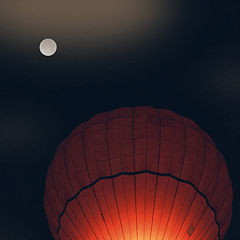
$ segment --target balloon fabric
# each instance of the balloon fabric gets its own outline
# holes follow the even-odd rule
[[[64,240],[72,239],[77,240],[93,239],[110,240],[157,240],[180,240],[191,239],[222,240],[231,222],[233,191],[226,164],[222,155],[217,149],[212,139],[194,122],[171,111],[144,106],[132,108],[119,108],[112,111],[99,114],[75,128],[71,133],[59,146],[49,167],[46,180],[44,199],[44,205],[50,229],[55,239]]]

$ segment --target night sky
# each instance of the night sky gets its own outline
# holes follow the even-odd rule
[[[1,210],[0,227],[0,239],[13,240],[43,240],[53,239],[49,231],[43,205],[43,198],[45,179],[48,167],[58,145],[76,126],[98,113],[109,111],[118,107],[137,106],[143,105],[172,110],[180,115],[188,117],[194,121],[211,136],[226,160],[234,191],[233,214],[232,222],[225,239],[231,240],[240,239],[238,218],[240,217],[239,196],[240,182],[239,184],[240,113],[240,0],[210,1],[171,0],[167,10],[163,10],[161,5],[155,9],[160,15],[167,12],[170,17],[157,17],[145,24],[139,22],[138,30],[140,34],[129,29],[125,34],[124,29],[128,24],[118,28],[114,27],[100,31],[100,35],[95,34],[84,35],[85,29],[78,26],[76,17],[75,24],[71,24],[71,19],[65,24],[66,15],[60,22],[53,13],[49,28],[42,9],[43,25],[35,25],[34,14],[27,14],[32,8],[25,8],[25,23],[16,25],[14,1],[1,0],[0,5],[0,154],[0,181],[1,191],[0,206]],[[39,42],[46,37],[54,38],[58,45],[58,51],[51,57],[45,57],[39,51]],[[145,28],[141,34],[141,23]],[[97,30],[98,23],[93,21]],[[38,16],[41,21],[41,11]],[[26,0],[22,4],[27,4]]]

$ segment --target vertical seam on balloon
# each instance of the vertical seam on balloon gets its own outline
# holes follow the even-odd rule
[[[134,135],[134,108],[130,108],[132,109],[132,141],[133,147],[132,145],[133,149],[133,166],[134,172],[136,171],[135,164],[135,147],[134,140],[135,142]],[[136,230],[137,240],[138,240],[138,227],[137,223],[138,225],[137,218],[137,206],[136,191],[136,177],[134,174],[134,181],[135,197],[135,208],[136,224]]]
[[[193,198],[188,212],[189,212],[196,197],[196,193],[195,193]],[[194,173],[194,171],[192,171],[192,172],[191,179]],[[196,225],[194,228],[195,231],[196,227]],[[205,168],[205,163],[204,166],[203,168]],[[192,221],[194,220],[196,216],[195,216],[193,220]],[[199,141],[198,139],[198,143],[199,145]],[[190,237],[191,238],[193,235],[190,236]],[[204,149],[205,149],[205,148],[204,147]],[[206,164],[206,161],[205,162]],[[185,203],[185,200],[184,201]]]
[[[204,157],[205,155],[204,159],[205,158],[203,171],[202,171],[199,183],[199,187],[201,182],[202,176],[203,175],[206,165],[206,144],[207,142],[205,137],[203,133],[201,133],[202,137],[203,137],[205,146],[204,149]],[[196,224],[195,229],[196,229],[201,220],[205,213],[207,209],[207,205],[203,213],[199,219],[198,223]],[[194,194],[194,198],[193,198],[190,206],[188,210],[188,212],[189,212],[196,197],[196,194]],[[186,219],[187,215],[186,215],[183,223],[181,227],[183,226]],[[189,239],[193,236],[192,234]]]
[[[52,168],[52,164],[49,169],[49,173],[51,177],[53,183],[54,183],[53,180]],[[59,201],[60,202],[58,198],[58,196],[56,190],[55,184],[53,184],[53,188],[56,194],[58,202]],[[62,231],[68,236],[69,236],[64,230],[63,228]],[[52,208],[48,209],[52,212],[51,209]],[[60,240],[60,237],[59,238]]]
[[[100,177],[101,175],[101,174],[97,166],[97,162],[98,162],[96,157],[96,153],[95,144],[94,146],[94,158],[96,166],[97,171]],[[109,213],[110,219],[113,225],[113,227],[116,234],[116,230],[114,225],[113,222],[112,218],[108,204],[106,204],[106,207]],[[105,193],[104,188],[105,187],[101,186],[103,194],[104,202],[107,203],[106,197]],[[109,235],[112,240],[112,237],[109,230],[107,226],[107,224],[105,225]],[[99,209],[102,215],[104,216],[102,212],[101,206],[99,203]],[[105,113],[104,116],[105,118],[108,113]],[[94,138],[96,134],[94,132]],[[97,198],[97,194],[96,197],[97,202],[98,202]],[[111,172],[110,170],[110,174],[112,174]],[[105,222],[105,217],[104,220]]]
[[[198,187],[199,186],[200,186],[203,174],[204,174],[206,166],[207,166],[207,142],[205,137],[203,133],[201,133],[202,136],[204,140],[204,160],[205,158],[204,165],[203,170],[202,170],[200,179]],[[204,216],[207,209],[207,205],[206,207],[198,221],[195,227],[196,229],[197,227],[201,221],[202,217]],[[193,236],[192,234],[189,239]],[[194,198],[194,200],[196,196],[195,194]]]
[[[195,192],[193,197],[189,206],[186,214],[183,221],[182,222],[181,226],[175,238],[176,240],[178,237],[178,236],[180,233],[187,217],[190,210],[194,201],[196,196],[196,192]],[[184,139],[185,137],[184,151],[185,153],[186,145],[186,132],[187,128],[183,118],[181,116],[182,121],[181,123],[183,124],[184,128]],[[183,204],[185,204],[185,199],[184,202]],[[204,149],[205,151],[205,148]],[[181,175],[180,176],[181,178]]]
[[[145,131],[146,136],[145,141],[146,141],[145,156],[146,160],[145,158],[145,169],[148,169],[148,155],[147,157],[148,153],[148,137],[149,139],[148,132],[148,126],[149,122],[148,120],[148,116],[146,113],[146,123],[145,121],[146,127],[146,133]],[[144,192],[144,216],[143,233],[143,239],[145,239],[145,229],[146,213],[146,198],[147,180],[148,180],[147,176],[144,176],[145,179],[144,184],[145,187],[143,188],[145,189]]]
[[[80,207],[87,222],[93,232],[93,233],[96,238],[97,239],[98,239],[95,232],[90,223],[82,207],[83,206]]]
[[[177,192],[178,192],[179,182],[177,182],[177,186],[174,194],[174,198],[171,208],[168,218],[167,225],[166,225],[162,239],[164,239],[167,229],[171,216],[173,208],[175,203]],[[184,134],[185,132],[184,137],[184,148],[183,157],[182,161],[181,168],[179,176],[181,177],[184,163],[186,152],[186,126],[184,121],[183,120]],[[174,134],[176,134],[176,121],[174,121],[175,126],[174,127]],[[174,145],[175,147],[175,142]],[[175,138],[175,135],[174,136]],[[173,151],[174,153],[174,150]]]
[[[112,218],[110,209],[107,203],[106,197],[104,189],[104,186],[102,186],[103,196],[104,200],[106,204],[106,208],[107,208],[110,218],[111,221],[114,229],[115,234],[116,234],[116,230],[113,219]],[[111,168],[110,170],[110,174],[112,175]],[[106,143],[107,145],[107,142]]]
[[[161,210],[161,215],[159,225],[160,225],[162,220],[162,215],[164,207],[164,203]],[[161,227],[159,226],[156,234],[156,239],[158,237],[159,229]],[[159,171],[159,166],[160,162],[159,164],[160,160],[160,153],[159,151],[159,155],[158,168],[158,173]],[[162,142],[160,138],[160,146]],[[160,116],[160,109],[159,111],[159,118]],[[163,119],[159,119],[161,120],[161,124]],[[161,146],[159,150],[160,152],[161,150]],[[167,182],[167,188],[168,186],[168,180]],[[162,134],[162,129],[159,131],[161,131]],[[162,126],[160,127],[162,128]],[[165,199],[164,200],[165,202]]]
[[[100,212],[105,226],[107,230],[108,234],[111,240],[112,238],[110,232],[106,223],[106,221],[102,211],[101,206],[97,197],[97,195],[94,187],[93,185],[93,189],[92,187],[94,195],[97,202],[98,207]],[[96,152],[94,147],[95,159],[95,163],[97,164],[96,156]],[[98,168],[96,165],[97,170],[100,176],[100,173]],[[104,196],[105,201],[106,201],[105,197],[105,193],[103,196]],[[111,214],[110,217],[111,219]],[[105,114],[106,116],[106,113]]]
[[[148,180],[147,176],[144,176],[144,218],[143,223],[144,221],[143,228],[143,239],[145,239],[145,229],[146,231],[145,227],[146,223],[145,225],[146,219],[146,192]]]
[[[92,231],[97,240],[98,240],[98,238],[95,232],[88,219],[82,207],[81,208],[83,213],[85,218],[86,218],[86,220]],[[86,124],[83,124],[82,131],[82,137],[81,141],[82,145],[82,149],[85,149],[83,148],[84,142],[83,142],[84,140],[84,136],[83,132],[84,134],[84,129]],[[91,182],[90,174],[88,170],[88,167],[85,161],[85,156],[83,151],[84,161],[85,167],[87,171],[89,179]],[[86,202],[88,202],[85,196],[84,194],[84,199],[85,197]]]
[[[161,144],[161,121],[160,112],[158,109],[157,113],[158,111],[159,121],[159,142],[158,147],[159,145],[158,154],[157,170],[158,173],[159,171],[159,164],[160,160]],[[152,236],[152,230],[154,215],[155,211],[156,197],[158,182],[158,176],[156,176],[156,182],[155,184],[156,188],[155,186],[154,200],[153,211],[152,216],[150,236],[150,240],[151,240]]]
[[[206,204],[205,208],[198,221],[198,223],[197,223],[195,228],[197,228],[199,225],[201,221],[205,215],[207,210],[208,210],[208,206]],[[191,235],[189,239],[192,239],[190,238],[194,235]],[[196,236],[199,237],[199,236],[200,235]],[[200,232],[200,234],[201,234],[201,233]]]
[[[175,200],[173,200],[173,201],[170,212],[168,216],[167,224],[166,224],[163,235],[161,239],[164,239],[165,233],[168,226],[169,221],[173,206]],[[171,163],[170,172],[171,172],[173,160],[173,156],[171,158]],[[175,199],[176,194],[176,190],[175,189],[174,198]],[[174,151],[173,149],[171,152],[171,155],[173,155],[173,150]],[[175,133],[175,127],[174,129],[174,135]],[[176,122],[174,121],[173,121],[174,123]]]
[[[220,172],[220,168],[221,164],[222,163],[218,164],[218,168],[217,177],[218,175],[217,180],[215,184],[214,189],[214,190],[211,197],[208,197],[211,199],[214,195],[215,192],[217,188],[216,188],[218,184],[220,177],[219,179]],[[209,228],[205,234],[202,238],[203,239],[205,235],[206,235],[210,228],[209,226]],[[212,226],[214,222],[210,225]],[[218,156],[218,151],[217,154]]]
[[[126,196],[126,190],[124,182],[124,178],[123,177],[122,181],[124,193],[125,207],[127,215],[128,223],[128,227],[130,231],[129,219],[128,210],[128,208]],[[119,145],[120,151],[120,155],[121,169],[123,169],[122,156],[121,143],[120,134],[118,135]],[[119,122],[119,133],[120,131],[120,124],[121,126],[120,121],[121,117],[118,118]],[[130,240],[132,240],[132,236],[130,233]],[[119,116],[120,114],[120,109],[119,111]]]
[[[112,170],[109,151],[108,136],[107,138],[108,134],[108,119],[110,112],[107,113],[107,114],[105,126],[105,134],[106,140],[107,154],[109,166],[111,175],[112,175]],[[119,209],[117,200],[116,195],[114,181],[115,180],[111,179],[112,180],[112,184],[114,195],[116,205],[119,219],[120,221],[121,228],[124,239],[125,239],[124,231],[123,230],[122,221],[121,221]]]
[[[168,190],[169,183],[169,179],[167,179],[167,185],[165,193],[164,198],[163,208],[162,209],[164,209],[166,200],[166,193]],[[172,161],[173,163],[172,157],[174,156],[171,156],[171,163],[169,173],[171,171],[172,167]],[[163,210],[161,212],[160,224],[162,221],[162,214]],[[160,226],[159,226],[157,234],[157,238],[159,233],[160,227]],[[174,119],[171,121],[176,121]],[[167,225],[166,226],[167,228]]]
[[[157,236],[158,239],[158,235],[159,233],[160,227],[162,220],[163,211],[165,206],[166,198],[166,192],[168,191],[169,179],[168,177],[167,179],[167,183],[164,195],[164,201],[162,207],[161,213],[160,222],[157,233],[156,237]]]
[[[210,239],[215,240],[217,237],[218,239],[218,236],[215,230],[210,236]],[[213,224],[214,226],[214,223]]]
[[[196,197],[196,193],[195,193],[192,200],[190,205],[188,209],[187,215],[185,216],[184,221],[181,227],[181,229],[184,224],[190,210],[191,210],[192,206],[193,203]],[[186,147],[186,132],[187,128],[183,117],[182,120],[183,118],[183,122],[185,129],[184,127],[185,131],[185,149]],[[191,179],[194,173],[194,171],[192,171],[191,177]],[[197,225],[193,228],[196,229]],[[189,239],[193,236],[191,235]],[[194,217],[193,221],[195,219]],[[199,144],[199,139],[198,142]]]
[[[70,186],[72,190],[72,194],[74,194],[73,186],[71,181],[70,178],[68,170],[68,167],[66,163],[66,147],[68,143],[70,140],[71,139],[67,139],[65,143],[64,142],[63,151],[62,149],[64,167],[68,181]],[[86,238],[82,237],[82,235],[80,231],[79,231],[77,226],[76,225],[77,231],[81,236],[84,240]],[[78,205],[80,208],[81,210],[81,207],[79,203],[78,198],[77,201]],[[88,236],[87,232],[86,235]]]
[[[202,177],[203,175],[205,170],[207,161],[206,158],[206,146],[207,140],[202,132],[199,132],[200,135],[204,141],[203,147],[204,149],[203,154],[204,152],[204,164],[201,170],[200,176],[199,179],[198,186],[199,188],[201,183]]]
[[[181,230],[187,218],[188,214],[192,207],[192,205],[196,197],[196,193],[195,193],[190,205],[188,209],[187,214],[186,214],[183,222],[180,229]],[[202,173],[203,174],[205,169],[206,163],[206,146],[204,148],[204,156],[205,160],[204,163],[204,167]],[[198,222],[199,223],[203,215],[205,214],[206,208],[205,209],[203,213]],[[203,137],[205,141],[204,140],[205,146],[206,144],[206,140],[203,134],[202,135]],[[195,230],[197,228],[198,224],[195,226]],[[201,181],[201,179],[199,182],[199,186]],[[200,179],[202,178],[202,174],[200,178]],[[180,232],[179,230],[178,235]],[[191,239],[192,234],[190,237]],[[183,120],[184,122],[184,119]]]
[[[186,151],[186,130],[187,128],[185,123],[183,119],[182,122],[184,124],[182,124],[184,128],[184,152],[183,156],[182,165],[180,173],[179,177],[180,175],[180,178],[182,174],[182,170],[183,168],[184,162]],[[175,228],[177,222],[182,211],[184,204],[185,206],[186,198],[184,198],[184,200],[182,204],[182,207],[181,207],[179,212],[178,215],[177,219],[175,223],[174,228]],[[195,198],[196,194],[195,193],[193,198],[190,206],[191,206],[193,201]],[[172,230],[170,237],[171,238],[173,232]],[[181,227],[177,235],[177,237],[179,233],[181,229]],[[189,191],[189,189],[187,189],[187,194]],[[191,176],[192,177],[193,175],[193,171]],[[177,122],[179,121],[174,121]]]
[[[193,197],[189,206],[186,214],[185,215],[184,220],[183,220],[180,228],[175,238],[175,240],[176,240],[181,231],[182,228],[187,217],[192,205],[194,200],[196,196],[196,192],[195,192]],[[185,204],[185,201],[184,202]]]
[[[52,180],[53,188],[56,194],[58,202],[60,203],[59,194],[58,196],[57,190],[55,185],[55,181],[53,175],[53,167],[51,167],[50,170],[50,175]],[[68,216],[70,215],[66,214],[67,216],[70,220],[70,221],[74,227],[75,228],[76,228],[73,222],[72,223],[72,219]],[[65,232],[65,231],[64,231],[66,235],[70,236]],[[78,231],[77,228],[76,230]],[[60,235],[59,238],[60,240]]]
[[[212,143],[213,142],[208,141],[208,140],[205,135],[203,131],[199,132],[201,133],[205,141],[203,142],[205,142],[205,146],[208,146],[207,145],[207,143],[211,143],[210,144],[213,145],[214,148],[217,153],[218,153],[218,149],[216,148],[215,144]],[[217,215],[216,211],[214,211],[215,219],[216,224],[217,222],[218,228],[218,238],[219,240],[221,239],[220,232],[220,224],[218,222]],[[206,159],[205,162],[204,168],[202,174],[203,175],[206,165]],[[206,152],[205,153],[205,159],[206,157]],[[199,185],[200,187],[200,184],[201,180],[200,180]],[[206,151],[206,147],[205,147],[205,148]],[[202,175],[201,178],[202,180]],[[219,179],[218,180],[219,182]]]
[[[209,201],[210,201],[213,196],[215,192],[215,191],[213,191],[211,196],[208,197]],[[217,178],[217,180],[215,184],[214,189],[216,190],[216,187],[219,181],[219,178]],[[197,225],[197,227],[199,223],[200,223],[203,216],[199,219],[199,221]],[[218,165],[218,175],[219,177],[219,173],[220,165]],[[207,143],[206,145],[206,150],[207,148]],[[217,224],[219,224],[218,221]],[[216,213],[215,216],[216,218]],[[206,212],[206,209],[205,210]],[[220,230],[220,227],[219,228]]]
[[[205,148],[204,154],[205,152],[205,159],[204,163],[205,161],[204,169],[205,171],[205,168],[207,160],[207,150],[206,152],[207,148],[207,141],[205,141],[205,146],[204,150]],[[201,221],[203,217],[204,216],[207,209],[207,205],[206,207],[201,217],[200,217],[198,222],[196,226],[197,227]],[[214,193],[213,191],[212,196],[209,196],[208,199],[211,199],[214,194]],[[215,187],[217,186],[219,179],[217,179],[217,181],[215,185]],[[205,139],[205,137],[203,134],[203,138]],[[203,170],[202,174],[205,172]],[[219,171],[219,167],[218,165],[218,169]],[[201,182],[200,180],[199,184],[200,186],[200,182]],[[192,237],[191,235],[189,239]],[[202,180],[202,175],[201,177]]]
[[[91,178],[87,163],[87,160],[85,150],[84,142],[85,140],[84,141],[85,133],[85,127],[86,123],[83,127],[82,138],[82,146],[84,161],[86,168],[89,178],[90,182],[91,180]],[[91,188],[92,191],[94,195],[97,202],[98,206],[101,216],[102,217],[105,224],[106,225],[103,215],[100,209],[98,201],[96,195],[94,188]],[[104,239],[105,239],[103,234],[100,228],[99,229],[100,231]]]
[[[87,222],[92,231],[96,238],[97,239],[98,239],[89,221],[80,203],[78,198],[77,197],[77,201],[79,208],[80,206],[81,211],[83,214],[83,215]],[[90,236],[89,238],[87,231],[86,234],[90,240]],[[86,200],[85,194],[84,196],[85,200]],[[72,193],[73,191],[73,186],[72,188]]]
[[[206,212],[208,208],[208,206],[206,206],[206,207],[203,214],[202,215],[199,220],[197,225],[195,226],[197,227],[201,221]],[[199,233],[197,237],[199,237],[201,233]],[[189,240],[191,238],[190,236]],[[207,234],[207,231],[206,232]]]
[[[59,199],[59,195],[58,195],[56,187],[55,182],[53,175],[53,166],[50,170],[50,175],[52,179],[53,187],[57,197],[57,199],[61,206],[61,203]],[[72,220],[68,214],[65,215],[69,218],[69,219],[72,224],[78,233],[78,230],[75,225],[72,221]],[[68,236],[70,235],[68,234],[64,231],[64,230],[63,228],[62,231]],[[60,235],[59,238],[60,240]]]
[[[220,209],[223,209],[225,205],[226,204],[227,204],[227,201],[226,200],[228,196],[228,194],[226,194],[225,198],[222,205]],[[229,210],[233,209],[232,208],[232,206],[230,205],[226,205],[229,207]],[[224,221],[222,225],[218,224],[221,226],[227,221],[226,219],[225,222]],[[222,218],[224,219],[227,217]],[[228,212],[227,210],[226,212]],[[220,210],[219,209],[219,211],[220,211]]]
[[[218,238],[217,233],[213,232],[211,236],[210,234],[210,240],[213,239],[211,240],[216,240],[214,239]]]
[[[208,227],[201,239],[201,240],[205,238],[204,237],[208,234],[209,231],[212,227],[214,224],[214,220]]]

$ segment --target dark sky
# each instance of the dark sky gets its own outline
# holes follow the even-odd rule
[[[240,181],[239,183],[240,110],[240,1],[197,1],[175,1],[181,11],[181,16],[172,16],[170,26],[155,32],[144,39],[135,37],[135,43],[125,47],[109,47],[101,42],[97,53],[82,51],[84,43],[78,48],[76,41],[71,46],[71,41],[78,29],[72,30],[73,34],[67,41],[64,32],[56,34],[41,29],[41,38],[32,37],[25,39],[27,35],[16,34],[14,38],[6,31],[10,22],[0,25],[0,172],[1,199],[0,238],[8,240],[53,239],[49,231],[43,207],[43,196],[45,179],[48,166],[59,143],[67,136],[74,127],[98,113],[120,107],[144,105],[169,109],[181,115],[189,117],[211,136],[226,159],[234,190],[233,217],[226,239],[231,240],[240,239],[238,218],[240,217],[239,197]],[[58,44],[58,52],[53,57],[44,57],[38,50],[39,42],[46,37],[52,37]]]

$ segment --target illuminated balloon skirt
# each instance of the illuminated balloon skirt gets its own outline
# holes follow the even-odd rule
[[[61,223],[64,227],[64,230],[60,228],[58,234],[64,238],[79,239],[175,239],[189,239],[190,235],[192,239],[217,239],[218,235],[218,225],[216,224],[214,211],[208,204],[206,199],[192,184],[167,174],[162,174],[142,171],[137,173],[121,173],[114,176],[101,178],[94,183],[80,190],[69,202],[61,218]],[[69,237],[67,233],[72,233]]]

